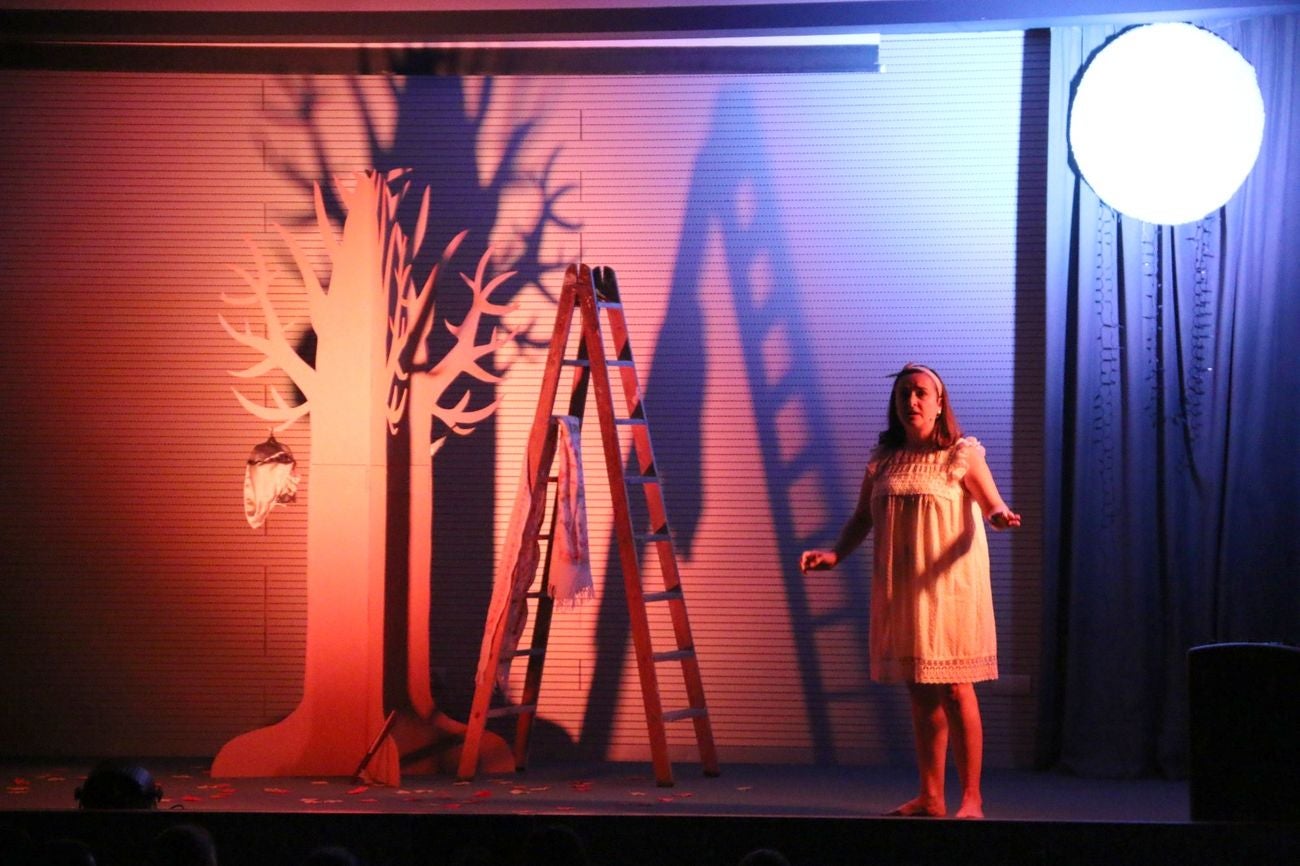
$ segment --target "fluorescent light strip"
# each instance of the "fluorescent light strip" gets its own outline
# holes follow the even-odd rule
[[[455,50],[460,49],[516,49],[541,50],[552,49],[727,48],[741,47],[746,48],[833,47],[879,46],[880,34],[818,34],[810,35],[702,37],[556,39],[550,40],[479,40],[424,42],[208,42],[97,40],[91,41],[69,40],[50,40],[44,44],[150,47],[278,48],[355,49]]]

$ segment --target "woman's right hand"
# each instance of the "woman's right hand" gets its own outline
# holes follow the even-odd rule
[[[800,560],[801,572],[806,573],[810,571],[816,571],[833,569],[838,563],[838,556],[833,550],[807,550],[802,553]]]

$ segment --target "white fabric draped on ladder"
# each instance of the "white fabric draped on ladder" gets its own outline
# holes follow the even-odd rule
[[[511,514],[502,555],[498,565],[480,656],[479,679],[487,673],[482,667],[490,661],[492,642],[498,633],[502,634],[498,665],[495,674],[496,685],[503,695],[508,694],[510,663],[526,624],[528,612],[526,593],[535,580],[540,556],[540,531],[545,512],[547,484],[534,485],[525,464],[519,489]],[[578,418],[566,415],[552,417],[557,427],[556,460],[557,468],[556,508],[553,530],[548,590],[553,600],[574,604],[595,594],[590,563]]]

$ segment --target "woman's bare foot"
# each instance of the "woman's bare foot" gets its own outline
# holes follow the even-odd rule
[[[946,813],[946,805],[940,800],[936,801],[924,796],[919,796],[907,802],[884,814],[891,816],[922,817],[944,817]]]
[[[973,797],[963,797],[963,801],[955,814],[955,818],[962,818],[981,819],[985,817],[982,807],[982,798],[977,796]]]

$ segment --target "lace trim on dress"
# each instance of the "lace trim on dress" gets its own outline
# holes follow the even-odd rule
[[[968,658],[946,659],[920,659],[913,657],[879,659],[872,663],[871,677],[875,682],[910,682],[936,684],[991,681],[999,678],[997,655],[993,654]]]
[[[949,479],[941,466],[920,466],[918,471],[912,471],[910,467],[895,467],[880,478],[873,484],[872,499],[895,496],[930,496],[938,499],[955,500],[961,499],[964,493],[960,485]]]
[[[888,449],[878,445],[872,452],[868,461],[868,470],[874,479],[879,477],[884,470],[889,469],[894,473],[923,472],[940,467],[950,458],[950,449],[938,449],[922,451],[912,451],[902,448]]]
[[[984,448],[975,436],[961,438],[952,446],[948,468],[948,473],[950,478],[955,481],[962,479],[969,470],[970,459],[972,454],[982,458],[986,453]]]
[[[947,449],[917,452],[902,449],[886,450],[878,448],[872,453],[867,470],[873,482],[872,498],[925,495],[946,499],[960,499],[965,493],[959,482],[969,470],[972,455],[981,459],[985,448],[973,437],[963,437]]]

